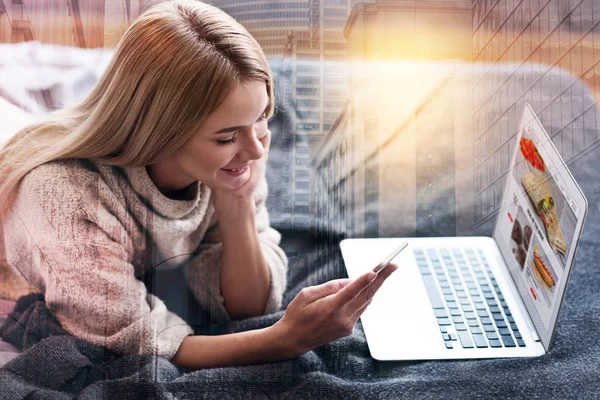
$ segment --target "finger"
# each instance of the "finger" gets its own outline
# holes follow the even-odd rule
[[[335,296],[335,302],[334,307],[342,307],[353,299],[365,288],[370,285],[373,281],[377,279],[378,275],[370,271],[365,273],[357,278],[338,292]]]
[[[321,298],[329,296],[337,293],[342,289],[352,282],[352,279],[341,279],[331,280],[322,284],[313,286],[307,287],[303,289],[304,293],[304,299],[306,302],[306,304],[311,303]]]
[[[381,272],[388,269],[389,268],[393,268],[395,271],[398,267],[399,268],[398,264],[392,263],[390,263],[379,272]]]
[[[372,299],[371,299],[356,311],[351,317],[352,323],[355,324],[362,315],[364,312],[372,302]]]
[[[396,270],[397,270],[398,266],[394,264],[390,264],[380,272],[377,278],[366,288],[344,306],[344,310],[350,315],[354,314],[368,302],[372,300],[373,297],[383,284],[388,277]]]

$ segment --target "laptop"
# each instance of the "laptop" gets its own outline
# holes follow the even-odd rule
[[[493,237],[469,237],[344,239],[340,245],[348,276],[353,279],[370,270],[402,242],[407,241],[409,245],[392,260],[400,267],[383,285],[361,317],[366,338],[372,357],[379,360],[423,360],[519,357],[534,357],[547,353],[557,328],[557,321],[587,213],[587,201],[554,145],[530,106],[526,103],[512,155]]]

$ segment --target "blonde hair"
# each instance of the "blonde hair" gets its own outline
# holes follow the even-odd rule
[[[50,113],[41,121],[20,130],[0,151],[0,217],[10,209],[22,178],[35,167],[54,160],[73,158],[94,160],[106,164],[120,166],[142,166],[152,164],[170,156],[188,140],[209,115],[217,109],[237,84],[252,80],[263,80],[271,102],[266,117],[272,117],[274,104],[272,78],[266,57],[256,40],[234,19],[217,8],[199,1],[177,0],[158,3],[135,20],[122,37],[106,70],[89,95],[77,105]]]

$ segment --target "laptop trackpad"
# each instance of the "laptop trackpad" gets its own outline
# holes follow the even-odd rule
[[[446,350],[435,316],[420,273],[411,252],[405,252],[393,261],[399,265],[399,269],[391,275],[375,296],[370,306],[362,316],[362,321],[370,351],[373,358],[383,360],[422,358],[429,353],[435,354]]]

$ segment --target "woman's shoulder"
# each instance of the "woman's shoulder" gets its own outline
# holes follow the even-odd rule
[[[63,189],[72,189],[97,181],[100,175],[96,167],[91,161],[83,159],[66,159],[47,162],[34,168],[25,175],[21,183],[24,186],[31,186],[35,188],[51,188],[56,191]]]
[[[41,203],[47,205],[54,203],[60,203],[68,207],[68,203],[78,203],[81,198],[97,195],[98,191],[98,183],[101,178],[97,168],[91,161],[82,159],[67,159],[48,162],[35,167],[24,176],[17,190],[16,202],[24,202],[32,205]]]

